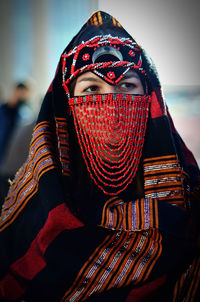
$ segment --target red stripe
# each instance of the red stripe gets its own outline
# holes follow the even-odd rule
[[[154,118],[160,117],[164,115],[159,102],[156,95],[155,91],[153,91],[151,95],[152,96],[151,109],[151,117]]]
[[[69,210],[65,204],[61,204],[50,212],[49,213],[48,218],[44,226],[40,231],[37,236],[31,244],[30,248],[23,257],[19,259],[14,263],[10,267],[9,272],[0,283],[0,297],[5,299],[12,300],[19,298],[25,291],[28,285],[28,281],[33,279],[35,275],[41,271],[46,265],[44,254],[47,248],[54,239],[63,231],[67,229],[69,230],[83,226],[82,222],[79,221]]]
[[[150,298],[152,294],[158,291],[159,288],[165,284],[166,280],[166,275],[164,275],[154,280],[139,287],[134,288],[127,297],[126,302],[133,302],[149,301],[149,296]]]
[[[47,93],[51,92],[52,90],[52,85],[53,87],[52,83],[51,83],[47,91]]]

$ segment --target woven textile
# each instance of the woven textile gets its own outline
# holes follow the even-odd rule
[[[15,176],[2,209],[0,220],[0,301],[89,301],[93,302],[104,301],[149,302],[153,301],[176,302],[181,301],[196,302],[200,300],[199,211],[199,169],[193,155],[185,145],[176,130],[166,105],[157,73],[153,63],[146,53],[124,29],[116,19],[108,14],[98,11],[90,18],[62,53],[55,76],[44,98],[32,138],[28,159]],[[144,95],[112,94],[82,96],[74,97],[70,90],[74,79],[84,72],[90,71],[111,85],[116,85],[130,69],[136,71],[143,83]],[[113,132],[118,133],[113,140]]]

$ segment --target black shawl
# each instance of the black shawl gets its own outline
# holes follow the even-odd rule
[[[121,194],[110,197],[101,192],[91,181],[82,159],[73,126],[73,121],[68,109],[67,96],[62,83],[62,55],[55,76],[46,94],[33,133],[28,159],[16,175],[2,209],[0,220],[0,301],[153,301],[199,301],[200,288],[199,225],[199,171],[196,161],[176,131],[166,105],[156,70],[154,65],[143,49],[140,48],[144,68],[148,77],[148,86],[152,98],[144,145],[136,180]],[[69,52],[75,45],[79,45],[81,39],[85,40],[97,34],[117,33],[129,36],[114,17],[102,12],[96,12],[88,21],[67,47],[63,53]]]

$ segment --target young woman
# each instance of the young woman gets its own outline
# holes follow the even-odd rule
[[[99,11],[92,16],[62,53],[55,77],[44,99],[34,131],[28,160],[16,175],[2,209],[0,226],[1,254],[0,296],[2,301],[145,301],[198,301],[200,292],[200,264],[198,240],[199,236],[199,170],[192,153],[188,150],[175,129],[163,98],[161,87],[155,67],[145,52],[123,28],[114,17]]]

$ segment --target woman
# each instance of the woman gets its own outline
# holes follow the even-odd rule
[[[186,147],[175,129],[164,101],[156,69],[145,52],[122,27],[116,19],[100,10],[92,16],[63,52],[53,81],[44,99],[33,136],[28,160],[16,175],[2,210],[1,221],[1,239],[3,243],[1,258],[2,263],[0,287],[0,296],[3,301],[158,301],[198,301],[200,290],[199,248],[198,244],[199,232],[199,185],[198,181],[199,171],[194,157]]]

